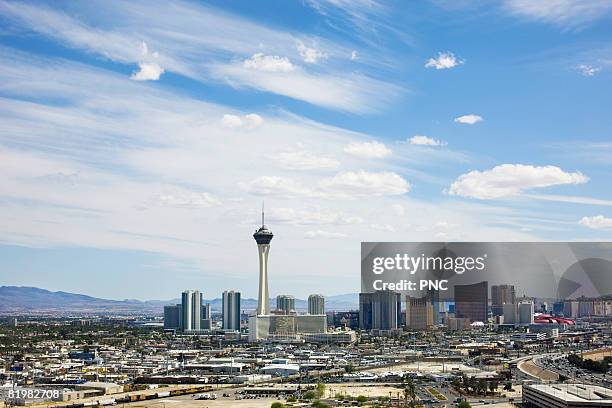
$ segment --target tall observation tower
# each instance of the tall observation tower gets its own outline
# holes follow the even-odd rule
[[[268,258],[270,247],[270,243],[273,237],[273,234],[264,223],[264,209],[262,205],[262,226],[255,232],[253,236],[257,243],[259,255],[259,280],[258,303],[256,315],[269,315],[270,310],[269,305],[268,274]]]

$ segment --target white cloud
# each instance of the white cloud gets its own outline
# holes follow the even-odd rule
[[[239,129],[243,128],[249,130],[255,129],[263,124],[263,118],[257,114],[251,113],[241,117],[237,115],[231,114],[224,114],[221,120],[221,124],[225,127],[231,129]]]
[[[297,47],[298,51],[304,62],[312,64],[317,63],[321,59],[327,58],[327,54],[318,50],[315,48],[306,46],[303,42],[298,40]]]
[[[266,196],[272,196],[289,199],[302,197],[313,198],[338,199],[352,199],[357,197],[370,196],[400,195],[409,192],[411,186],[404,178],[393,172],[369,172],[361,170],[356,172],[342,172],[331,177],[323,178],[313,186],[308,186],[293,179],[276,176],[260,176],[246,183],[242,183],[242,187],[250,194]]]
[[[414,145],[435,146],[446,146],[447,144],[446,142],[435,139],[427,136],[421,135],[415,135],[409,139],[410,144]]]
[[[353,61],[357,60],[359,57],[359,55],[357,51],[353,50],[352,52],[351,50],[351,54],[350,59]]]
[[[608,218],[602,215],[596,215],[598,216],[587,217],[583,217],[579,222],[580,225],[593,229],[612,229],[612,218]]]
[[[331,178],[325,179],[321,181],[320,186],[326,191],[333,193],[338,193],[350,196],[371,196],[394,195],[400,195],[409,192],[410,188],[410,184],[403,178],[399,175],[393,172],[374,172],[358,171],[356,172],[343,172],[338,174]]]
[[[343,212],[326,210],[316,207],[298,209],[283,207],[275,207],[266,213],[266,217],[271,221],[276,223],[292,225],[352,225],[361,224],[365,221],[361,217],[347,214]]]
[[[340,164],[338,161],[332,158],[321,156],[306,150],[293,150],[282,152],[272,158],[279,164],[281,168],[289,170],[332,170],[338,168]]]
[[[390,232],[394,232],[397,230],[390,224],[381,224],[373,223],[375,224],[370,224],[370,228],[374,229],[375,230]]]
[[[601,69],[602,68],[597,67],[587,64],[582,64],[577,67],[583,76],[587,76],[589,77],[593,76],[598,73]]]
[[[0,2],[0,12],[10,28],[32,30],[69,47],[77,48],[121,64],[155,63],[166,71],[204,83],[219,82],[240,90],[254,89],[292,98],[323,107],[358,113],[375,112],[393,101],[404,90],[393,84],[372,78],[366,74],[347,71],[346,56],[351,54],[351,49],[338,42],[295,32],[282,31],[237,15],[203,4],[178,0],[153,8],[143,1],[124,3],[112,0],[106,1],[93,1],[95,6],[75,5],[68,7],[53,7],[40,4],[35,5],[22,2]],[[297,38],[307,38],[318,46],[316,56],[323,53],[340,64],[318,65],[314,71],[294,65],[292,61],[300,56],[295,44]],[[145,71],[137,77],[149,78],[156,71],[146,67]],[[383,65],[382,59],[369,59],[370,64]],[[306,52],[307,59],[312,60],[313,52]],[[228,56],[235,56],[234,62],[228,62]],[[162,52],[149,52],[154,47]]]
[[[439,52],[437,58],[431,58],[426,62],[425,67],[428,68],[434,68],[437,70],[448,69],[464,64],[465,61],[457,57],[451,52]]]
[[[579,172],[569,173],[555,166],[537,166],[518,164],[504,164],[485,171],[474,171],[461,175],[450,187],[449,194],[482,199],[493,199],[518,195],[531,189],[568,184],[578,184],[587,182],[588,178]]]
[[[262,53],[256,53],[249,58],[243,61],[243,65],[245,68],[267,72],[278,73],[288,73],[294,71],[296,68],[287,57],[265,55]]]
[[[201,208],[209,208],[215,206],[220,205],[221,201],[209,193],[205,192],[199,193],[168,194],[163,194],[158,197],[159,201],[164,205],[173,207],[192,208],[198,209]]]
[[[308,231],[304,234],[305,238],[312,239],[336,239],[345,238],[346,234],[336,232],[332,232],[320,230],[316,230],[314,231]]]
[[[360,158],[373,159],[380,159],[389,156],[393,151],[383,143],[375,141],[370,142],[352,142],[347,146],[345,147],[344,152],[349,154]]]
[[[505,8],[515,15],[538,21],[573,27],[601,18],[612,11],[612,2],[605,0],[551,0],[543,1],[521,0],[505,0]]]
[[[211,76],[223,81],[237,89],[250,88],[285,96],[307,102],[311,104],[349,112],[368,113],[378,111],[381,106],[398,97],[401,92],[399,87],[360,74],[345,71],[336,73],[314,72],[296,68],[289,72],[271,72],[263,70],[245,68],[244,64],[228,63],[214,64],[211,68]]]
[[[317,192],[310,188],[304,186],[295,180],[284,177],[276,176],[260,176],[242,185],[245,190],[251,194],[265,196],[274,196],[282,198],[314,197],[319,195]]]
[[[464,115],[456,118],[455,117],[454,122],[463,124],[467,124],[472,125],[477,123],[483,121],[483,118],[481,116],[473,114],[467,114],[469,115]]]
[[[398,216],[404,216],[406,213],[405,207],[400,204],[393,204],[391,207],[393,211],[394,214]]]
[[[139,65],[139,70],[134,72],[131,76],[131,79],[140,81],[155,80],[159,80],[160,76],[166,71],[156,63],[152,62],[142,62],[137,65]]]

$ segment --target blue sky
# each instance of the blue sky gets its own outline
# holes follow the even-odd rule
[[[168,299],[187,288],[198,288],[211,298],[228,289],[241,290],[246,297],[256,294],[257,252],[251,234],[257,226],[262,199],[266,201],[267,222],[275,233],[270,260],[271,294],[345,293],[359,291],[359,243],[363,241],[610,240],[612,236],[612,115],[612,31],[612,3],[604,0],[532,2],[528,0],[387,2],[373,0],[234,1],[149,3],[144,1],[22,2],[0,0],[0,247],[2,284],[35,286],[111,298]]]

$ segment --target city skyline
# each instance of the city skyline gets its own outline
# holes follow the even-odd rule
[[[612,217],[610,118],[612,61],[609,40],[612,6],[606,1],[531,4],[515,0],[486,3],[428,1],[409,4],[399,1],[335,2],[324,0],[261,3],[176,1],[153,7],[146,1],[16,2],[0,0],[0,76],[0,209],[3,215],[0,227],[0,279],[4,284],[39,287],[114,299],[167,299],[187,287],[207,288],[207,293],[221,293],[230,279],[234,289],[251,298],[257,260],[249,233],[258,220],[258,204],[266,198],[266,214],[278,237],[269,267],[275,278],[270,293],[291,293],[302,298],[319,291],[324,280],[330,295],[359,292],[359,243],[363,241],[509,241],[576,240],[611,241]]]

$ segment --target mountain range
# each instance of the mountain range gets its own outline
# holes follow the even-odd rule
[[[0,313],[5,315],[20,313],[46,315],[56,313],[65,315],[102,314],[150,314],[159,315],[163,313],[163,306],[180,303],[180,299],[160,300],[148,300],[144,301],[131,299],[119,300],[102,299],[86,295],[59,291],[54,291],[33,287],[11,286],[0,286]],[[326,296],[325,301],[327,310],[353,310],[358,308],[358,294],[351,293],[342,295]],[[256,308],[257,300],[250,298],[242,298],[241,303],[242,310],[251,310]],[[210,303],[213,311],[221,311],[222,305],[222,298],[203,299],[203,303]],[[307,300],[296,299],[296,311],[305,311],[307,307]],[[275,307],[275,299],[270,299],[271,306]]]

